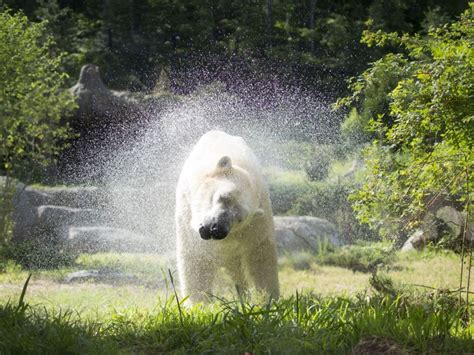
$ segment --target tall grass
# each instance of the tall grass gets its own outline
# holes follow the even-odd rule
[[[245,352],[287,354],[330,353],[340,354],[349,353],[352,348],[368,335],[392,340],[404,351],[418,353],[474,353],[473,327],[460,322],[467,306],[461,307],[451,295],[433,292],[424,294],[387,293],[378,292],[372,295],[362,293],[353,298],[337,297],[322,297],[312,294],[296,294],[276,301],[270,300],[256,303],[244,297],[230,300],[220,299],[212,304],[184,307],[174,296],[159,300],[152,311],[133,309],[115,313],[109,318],[94,322],[86,321],[71,316],[71,311],[47,311],[39,307],[28,306],[22,297],[18,305],[10,302],[0,307],[0,353],[68,353],[72,354],[157,353],[167,352],[180,353],[212,353],[241,354]]]

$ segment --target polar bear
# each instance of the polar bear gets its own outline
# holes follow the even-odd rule
[[[184,164],[177,186],[176,201],[177,263],[182,297],[188,296],[191,303],[207,301],[212,292],[217,270],[222,266],[226,269],[236,286],[243,290],[253,287],[275,298],[279,296],[276,247],[272,211],[268,190],[263,179],[260,166],[254,154],[242,138],[214,130],[203,135],[194,147]]]

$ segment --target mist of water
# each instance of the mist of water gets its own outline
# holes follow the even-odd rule
[[[253,149],[264,166],[285,166],[286,160],[293,158],[278,146],[288,140],[303,140],[315,143],[330,143],[337,135],[339,118],[331,110],[327,102],[317,94],[282,88],[277,88],[271,93],[240,95],[228,93],[221,85],[214,85],[197,91],[162,111],[156,111],[152,106],[147,109],[147,125],[141,126],[138,133],[131,139],[123,140],[123,134],[116,134],[120,138],[109,137],[113,144],[109,144],[110,149],[103,149],[97,157],[95,167],[86,166],[81,173],[86,174],[100,168],[102,182],[108,195],[108,205],[102,212],[112,226],[124,229],[150,237],[153,241],[148,248],[152,251],[163,253],[173,250],[174,244],[174,220],[175,188],[181,167],[192,148],[201,135],[212,129],[219,129],[233,135],[242,136]]]

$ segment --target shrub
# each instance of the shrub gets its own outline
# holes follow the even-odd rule
[[[353,94],[337,103],[362,108],[363,123],[367,122],[372,132],[377,138],[364,151],[366,173],[364,185],[352,197],[353,205],[359,219],[388,236],[393,232],[394,227],[408,231],[417,225],[426,209],[441,196],[446,196],[450,199],[465,202],[470,201],[474,174],[474,131],[473,127],[474,95],[474,73],[473,69],[474,57],[474,3],[470,3],[468,8],[455,23],[430,29],[425,37],[365,30],[362,40],[369,46],[385,47],[389,45],[398,47],[396,53],[389,53],[373,64],[349,85]],[[468,214],[473,212],[473,204]]]
[[[316,260],[317,263],[324,265],[338,266],[361,272],[373,272],[379,265],[389,265],[395,261],[395,256],[392,250],[391,244],[385,243],[375,243],[359,242],[353,245],[346,245],[334,251],[317,255]]]
[[[323,180],[328,177],[329,169],[333,154],[332,149],[326,146],[319,146],[315,151],[310,159],[305,163],[304,168],[306,173],[308,177],[311,181]]]
[[[357,239],[372,240],[378,240],[378,234],[370,230],[367,226],[363,225],[355,218],[355,214],[348,199],[349,195],[358,187],[357,183],[348,179],[340,179],[336,181],[324,183],[313,183],[309,185],[306,191],[297,198],[288,213],[298,215],[308,215],[326,219],[335,224],[338,230],[346,241],[350,242]]]
[[[277,171],[266,174],[269,181],[269,190],[272,203],[273,213],[277,215],[286,214],[290,211],[300,196],[307,194],[310,188],[309,183],[304,179],[303,175],[292,171]]]
[[[70,128],[61,119],[75,107],[74,99],[71,94],[61,88],[67,76],[59,71],[62,54],[55,56],[51,50],[52,41],[46,32],[46,23],[31,23],[22,13],[12,14],[8,10],[0,13],[0,80],[2,88],[0,92],[0,173],[26,181],[36,179],[61,151],[62,147],[71,134]]]

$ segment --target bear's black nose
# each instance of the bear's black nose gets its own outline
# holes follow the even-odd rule
[[[207,240],[211,239],[211,232],[209,228],[203,225],[200,225],[199,230],[200,235],[202,239]]]
[[[225,238],[229,232],[228,228],[225,226],[218,223],[212,223],[210,229],[210,234],[211,238],[216,240],[220,240]]]

